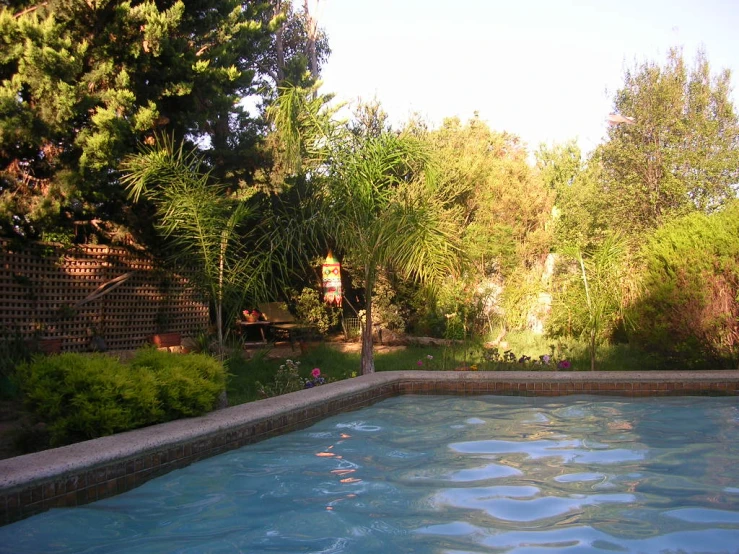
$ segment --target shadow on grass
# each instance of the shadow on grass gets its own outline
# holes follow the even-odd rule
[[[525,371],[555,371],[555,364],[544,365],[538,362],[541,356],[554,353],[555,359],[570,361],[570,371],[590,371],[590,360],[587,344],[573,340],[552,345],[554,341],[543,338],[538,341],[517,343],[514,339],[508,347],[513,362],[491,361],[488,349],[484,348],[482,342],[470,341],[446,347],[433,347],[407,346],[387,352],[375,352],[375,371],[434,370]],[[228,361],[227,366],[231,376],[228,386],[229,405],[234,405],[259,399],[256,382],[268,383],[272,381],[277,370],[286,358],[276,359],[270,357],[267,349],[258,352],[252,359],[235,358]],[[329,382],[355,377],[360,374],[360,354],[356,352],[343,352],[324,343],[320,343],[302,355],[296,351],[293,359],[300,362],[300,376],[307,380],[313,368],[319,368],[323,377]],[[647,371],[671,369],[677,370],[690,368],[665,366],[664,360],[626,344],[605,345],[598,349],[597,371]],[[504,350],[499,347],[499,355],[503,356]],[[522,363],[518,361],[525,356],[526,361]]]

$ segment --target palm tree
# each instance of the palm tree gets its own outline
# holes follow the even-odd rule
[[[595,370],[598,345],[604,340],[617,322],[624,316],[623,307],[623,294],[626,270],[624,256],[627,247],[624,239],[615,233],[606,237],[600,245],[584,253],[577,246],[564,250],[578,263],[581,286],[569,300],[574,303],[574,311],[581,327],[581,334],[587,338],[590,359],[590,369]]]
[[[372,333],[372,295],[379,269],[384,267],[431,286],[452,275],[459,264],[460,254],[458,239],[461,235],[444,198],[436,186],[430,157],[421,143],[412,137],[384,131],[375,136],[356,137],[346,127],[331,123],[321,98],[309,98],[311,92],[290,88],[281,90],[281,97],[273,110],[273,117],[284,144],[284,151],[297,158],[300,152],[313,163],[302,167],[310,177],[320,184],[321,204],[320,220],[326,233],[331,233],[336,249],[362,266],[365,297],[365,324],[362,331],[361,372],[365,374],[374,372]],[[299,167],[298,160],[294,159],[293,167]]]
[[[138,154],[127,158],[123,165],[124,176],[122,180],[134,201],[138,202],[142,196],[153,204],[157,217],[156,228],[168,241],[171,262],[187,268],[214,307],[219,353],[223,357],[224,347],[224,304],[229,297],[242,296],[247,292],[253,297],[259,297],[267,287],[264,277],[273,262],[266,250],[258,248],[258,243],[270,238],[254,226],[244,226],[245,221],[256,219],[259,213],[257,204],[250,195],[238,198],[228,195],[224,186],[214,183],[195,151],[185,152],[182,145],[175,147],[173,140],[165,136]]]

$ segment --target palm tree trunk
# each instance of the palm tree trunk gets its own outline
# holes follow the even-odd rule
[[[365,271],[365,322],[362,328],[361,374],[364,375],[370,374],[375,372],[373,349],[372,301],[372,292],[374,281],[374,277],[369,269]]]

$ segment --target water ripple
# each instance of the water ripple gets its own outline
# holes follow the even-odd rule
[[[739,443],[736,398],[705,398],[630,399],[579,396],[564,398],[482,397],[423,397],[391,398],[365,410],[330,418],[307,429],[258,443],[165,475],[125,494],[79,508],[55,510],[0,528],[0,554],[42,554],[311,552],[361,554],[380,552],[427,552],[431,554],[633,552],[683,554],[739,553]]]

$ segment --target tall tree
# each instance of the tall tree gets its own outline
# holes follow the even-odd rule
[[[352,133],[346,126],[339,126],[326,116],[322,97],[314,97],[313,92],[294,88],[284,89],[274,111],[276,123],[286,146],[284,151],[292,153],[293,165],[318,183],[318,193],[323,202],[316,214],[331,237],[332,246],[362,268],[365,297],[365,323],[362,333],[361,372],[365,374],[375,371],[372,332],[373,291],[380,268],[388,267],[408,278],[431,284],[452,276],[460,256],[458,241],[459,231],[446,206],[446,200],[435,183],[428,153],[420,142],[412,137],[383,131],[373,134]]]
[[[325,33],[312,18],[311,12],[306,11],[305,7],[299,11],[295,10],[293,2],[285,0],[270,0],[275,30],[270,48],[264,50],[258,62],[259,72],[270,79],[272,87],[270,94],[276,94],[277,88],[289,83],[295,86],[309,86],[317,80],[322,66],[330,54],[328,39]]]
[[[155,133],[163,131],[198,145],[222,179],[248,179],[255,163],[254,146],[259,132],[237,100],[257,92],[256,59],[269,44],[272,29],[266,4],[233,0],[90,2],[83,0],[50,0],[29,6],[25,1],[0,9],[0,161],[0,209],[3,214],[2,233],[38,238],[44,231],[60,227],[69,232],[75,222],[112,221],[135,226],[142,224],[126,202],[117,169],[122,158],[136,150],[137,142],[153,142]]]
[[[695,210],[711,212],[735,195],[731,186],[739,181],[739,124],[730,96],[730,73],[727,69],[713,76],[706,55],[699,51],[692,71],[687,69],[681,50],[671,49],[664,67],[648,61],[626,72],[623,87],[616,94],[613,107],[616,113],[629,118],[610,127],[607,140],[596,154],[603,163],[603,192],[610,206],[610,219],[614,225],[630,232],[655,228],[667,217]]]
[[[528,325],[530,315],[539,308],[539,294],[541,290],[541,265],[550,249],[551,233],[548,225],[554,193],[544,186],[538,174],[528,165],[526,151],[516,135],[493,131],[476,116],[464,123],[456,118],[446,119],[440,128],[432,131],[417,131],[430,145],[438,161],[440,187],[452,198],[460,220],[463,224],[462,239],[466,253],[474,265],[474,270],[467,273],[469,284],[467,297],[459,299],[459,288],[451,296],[459,306],[449,306],[452,312],[467,313],[480,329],[487,325],[491,332],[497,323],[505,328],[520,328]],[[480,311],[469,309],[474,305],[480,306]],[[492,317],[496,312],[502,317]]]
[[[536,165],[545,186],[553,190],[555,195],[555,205],[553,209],[554,237],[553,245],[556,251],[561,252],[569,248],[590,251],[609,235],[609,225],[606,215],[610,207],[602,192],[603,174],[602,164],[596,155],[585,160],[576,142],[572,140],[562,144],[541,145],[535,154],[536,158]]]
[[[549,220],[554,194],[543,186],[542,182],[526,161],[526,151],[516,136],[505,132],[495,132],[476,116],[464,124],[457,118],[446,119],[440,128],[424,135],[438,159],[440,184],[454,200],[461,212],[460,217],[465,224],[465,247],[477,262],[482,274],[494,272],[507,276],[513,271],[530,266],[548,252],[550,239],[546,224]]]

